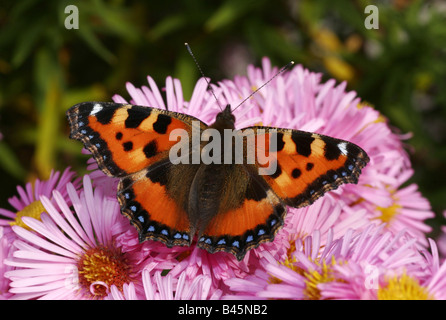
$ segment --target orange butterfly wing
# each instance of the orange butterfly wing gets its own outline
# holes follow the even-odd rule
[[[266,142],[257,148],[263,148],[270,161],[276,162],[276,170],[272,174],[263,176],[267,183],[276,194],[286,205],[297,208],[309,205],[322,196],[325,192],[336,189],[340,185],[346,183],[357,183],[361,170],[369,162],[369,158],[364,150],[350,142],[319,134],[295,130],[266,127],[254,127],[241,130],[253,129],[257,139],[261,137]]]
[[[178,141],[170,141],[169,137],[173,130],[182,129],[190,133],[193,121],[198,121],[200,126],[207,127],[204,123],[193,117],[183,114],[147,107],[113,103],[95,102],[85,102],[74,106],[67,111],[67,115],[71,128],[71,138],[82,141],[87,149],[91,151],[101,170],[108,175],[121,178],[118,188],[118,199],[121,205],[121,212],[128,217],[133,225],[138,229],[141,241],[146,239],[159,240],[169,246],[176,245],[190,245],[192,237],[185,209],[178,204],[178,200],[168,192],[166,182],[169,168],[171,164],[167,161],[169,156],[169,151]]]
[[[178,200],[172,197],[167,190],[167,182],[170,164],[162,161],[156,165],[124,178],[120,182],[118,188],[118,199],[122,206],[122,212],[138,230],[140,241],[149,240],[154,240],[161,241],[169,247],[176,245],[187,246],[191,244],[194,236],[185,209]]]
[[[71,128],[70,138],[80,140],[93,155],[101,170],[110,176],[121,177],[137,172],[168,156],[169,149],[178,142],[169,140],[170,133],[176,129],[183,129],[190,133],[192,121],[198,121],[201,125],[206,126],[200,120],[187,115],[149,107],[113,103],[95,102],[86,102],[71,107],[67,113]]]
[[[224,212],[219,212],[209,223],[199,240],[198,245],[211,252],[220,251],[232,252],[240,261],[247,251],[266,241],[272,241],[275,234],[282,225],[286,214],[286,206],[299,208],[309,205],[322,196],[325,192],[336,189],[340,185],[344,183],[356,183],[363,167],[368,163],[369,159],[364,150],[350,142],[318,134],[295,130],[266,127],[243,128],[240,132],[247,132],[247,137],[255,134],[255,152],[261,151],[256,160],[255,169],[266,168],[272,161],[275,165],[275,170],[268,175],[261,175],[251,172],[248,185],[245,189],[245,200],[235,209]],[[249,155],[249,150],[244,152]]]

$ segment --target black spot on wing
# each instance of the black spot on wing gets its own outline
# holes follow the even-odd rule
[[[171,117],[163,114],[159,114],[157,118],[157,120],[153,125],[154,130],[158,133],[163,134],[167,133],[167,129],[170,124],[172,120]]]
[[[155,142],[154,140],[145,145],[145,146],[143,149],[144,155],[145,153],[146,158],[150,158],[156,155],[157,153],[157,147],[156,140]]]
[[[303,156],[307,157],[311,155],[311,143],[315,140],[312,136],[312,133],[302,132],[293,132],[291,136],[292,140],[295,144],[296,148],[296,152]]]
[[[314,167],[314,164],[310,162],[309,161],[306,165],[306,169],[307,171],[311,171]]]
[[[123,144],[124,151],[126,151],[127,152],[132,150],[133,148],[133,142],[129,141],[128,141],[124,143]]]
[[[95,115],[99,123],[105,125],[110,123],[113,117],[115,112],[120,106],[121,105],[104,105],[102,109],[98,112]]]
[[[134,107],[127,109],[128,116],[126,120],[125,121],[125,127],[128,128],[137,128],[141,123],[143,121],[148,117],[149,117],[151,113],[151,108],[138,107]]]
[[[337,160],[341,154],[341,151],[338,145],[337,141],[333,141],[329,139],[325,138],[323,139],[325,143],[324,151],[324,155],[327,160]]]
[[[296,168],[295,169],[294,168],[292,172],[292,176],[295,180],[296,179],[300,177],[302,172],[301,171],[300,169]]]

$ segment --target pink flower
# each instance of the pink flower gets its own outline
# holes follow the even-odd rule
[[[69,200],[67,196],[66,185],[67,183],[71,182],[76,190],[80,185],[80,178],[75,178],[76,174],[68,168],[61,174],[57,171],[52,171],[49,179],[45,181],[42,181],[38,179],[35,180],[34,185],[30,183],[27,183],[25,189],[20,186],[17,187],[19,197],[14,196],[8,200],[11,206],[15,208],[15,211],[0,208],[0,215],[8,219],[0,219],[0,225],[6,226],[15,225],[25,226],[20,219],[23,217],[30,216],[38,219],[44,209],[40,200],[40,196],[45,196],[50,199],[53,204],[55,204],[52,194],[54,190],[57,190],[63,198]]]
[[[252,250],[247,253],[250,260],[244,259],[246,266],[246,274],[251,274],[257,270],[260,264],[259,259],[267,256],[277,261],[287,260],[289,253],[295,249],[295,244],[298,239],[303,239],[315,232],[318,232],[321,246],[325,245],[333,238],[338,238],[343,236],[350,228],[361,229],[370,223],[365,209],[357,210],[352,209],[341,200],[337,200],[328,193],[321,199],[310,206],[300,209],[288,208],[288,211],[283,228],[279,230],[275,237],[274,241],[261,244],[258,248]]]
[[[430,249],[431,253],[426,250],[422,254],[425,260],[420,263],[418,272],[404,272],[401,274],[392,275],[385,277],[384,281],[380,284],[376,294],[377,299],[384,300],[446,300],[446,263],[440,264],[439,256],[436,244],[433,240],[429,239]]]
[[[9,291],[10,280],[3,275],[9,271],[13,269],[9,266],[4,264],[5,259],[11,258],[13,253],[14,249],[11,244],[14,238],[13,233],[9,227],[0,227],[0,299],[8,299],[13,295]]]
[[[286,260],[277,261],[271,256],[266,255],[260,261],[261,268],[257,269],[254,274],[242,279],[229,279],[224,281],[235,294],[229,294],[224,298],[236,298],[240,296],[244,298],[293,299],[375,299],[379,288],[384,285],[389,277],[401,276],[407,273],[416,279],[425,273],[428,264],[425,258],[420,254],[415,245],[416,239],[403,232],[395,236],[388,232],[383,232],[383,227],[374,229],[372,224],[363,231],[358,233],[350,229],[340,238],[334,239],[332,231],[328,235],[328,239],[323,245],[321,239],[321,233],[317,231],[303,240],[296,240],[295,251],[291,250]]]
[[[322,299],[383,299],[383,294],[391,297],[399,294],[398,290],[394,293],[395,288],[394,284],[400,281],[406,281],[411,284],[410,290],[404,290],[404,286],[400,290],[406,294],[407,299],[416,291],[421,294],[424,290],[415,284],[423,280],[429,268],[428,262],[417,248],[417,239],[404,230],[394,235],[390,232],[384,232],[383,225],[373,232],[364,232],[359,236],[351,238],[350,243],[343,242],[343,246],[350,247],[344,256],[344,262],[338,264],[333,268],[336,275],[336,281],[318,284]]]
[[[440,264],[439,256],[436,245],[434,241],[430,239],[432,255],[426,254],[426,259],[431,267],[432,266],[431,272],[428,278],[424,280],[422,284],[428,293],[433,299],[442,300],[446,300],[446,261],[444,261]],[[430,257],[433,260],[428,261]]]
[[[46,196],[41,196],[40,200],[46,212],[41,214],[41,221],[30,217],[24,217],[23,221],[33,232],[18,226],[12,227],[18,238],[13,244],[15,248],[12,257],[7,259],[5,264],[15,268],[4,275],[11,280],[9,293],[14,294],[13,299],[100,299],[106,297],[113,284],[122,291],[123,285],[136,281],[144,265],[151,262],[153,258],[141,256],[140,250],[125,251],[116,237],[131,228],[127,220],[120,214],[118,201],[114,198],[105,196],[100,188],[93,191],[89,176],[84,176],[84,189],[78,194],[73,184],[67,183],[67,194],[75,210],[74,214],[58,189],[53,192],[54,205]]]
[[[246,256],[243,261],[239,262],[232,254],[224,252],[213,254],[199,248],[193,244],[189,250],[184,253],[178,263],[170,272],[174,277],[178,277],[180,274],[185,273],[188,279],[193,279],[198,276],[205,276],[211,278],[212,290],[221,290],[225,292],[226,288],[224,284],[224,280],[232,278],[241,278],[246,276],[250,270],[250,267],[255,267],[257,264],[257,260],[255,257],[251,259],[249,255]]]
[[[385,223],[387,229],[396,234],[402,230],[405,230],[418,240],[418,242],[424,246],[428,245],[425,234],[430,232],[432,228],[424,222],[427,219],[433,218],[435,214],[432,212],[430,204],[427,199],[421,195],[416,184],[411,184],[402,188],[400,187],[402,183],[406,182],[406,178],[389,189],[390,198],[393,202],[386,207],[377,206],[369,202],[362,202],[355,206],[355,208],[366,208],[369,213],[370,220],[378,223]]]
[[[32,217],[36,219],[40,219],[41,214],[46,210],[40,200],[41,195],[49,198],[52,204],[58,206],[52,195],[53,191],[57,190],[70,206],[71,203],[66,190],[67,183],[72,183],[75,189],[79,189],[80,185],[80,180],[70,168],[66,168],[63,173],[52,171],[48,180],[44,181],[36,179],[34,183],[27,183],[25,187],[17,186],[18,196],[14,196],[7,200],[15,210],[11,210],[0,208],[0,226],[1,230],[0,242],[1,240],[0,248],[1,252],[0,257],[0,289],[0,295],[7,297],[13,296],[8,291],[10,280],[4,277],[5,273],[13,268],[4,263],[7,258],[11,256],[15,249],[12,244],[16,237],[15,233],[11,231],[11,226],[20,226],[29,230],[29,227],[22,221],[28,217]]]
[[[442,258],[443,260],[446,256],[446,225],[443,224],[441,227],[441,232],[437,239],[439,250]],[[443,212],[443,218],[446,218],[446,210],[444,211]]]
[[[171,272],[164,276],[161,275],[161,272],[157,271],[151,277],[149,270],[146,269],[142,271],[142,279],[144,290],[144,296],[139,297],[135,289],[135,285],[132,283],[124,286],[123,294],[118,290],[116,286],[112,286],[109,298],[117,300],[136,300],[140,299],[153,300],[212,300],[219,299],[221,295],[221,290],[211,290],[212,278],[202,275],[189,279],[185,273],[181,273],[178,277],[173,277]]]

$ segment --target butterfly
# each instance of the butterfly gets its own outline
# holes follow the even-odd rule
[[[273,239],[278,230],[283,226],[288,206],[298,208],[310,205],[327,192],[345,183],[357,183],[361,170],[370,160],[364,149],[350,142],[315,133],[289,129],[258,126],[235,130],[235,118],[229,104],[217,115],[214,123],[209,125],[190,115],[150,107],[106,102],[84,102],[71,107],[67,112],[71,130],[70,138],[80,140],[93,155],[100,169],[109,176],[120,178],[117,195],[123,213],[138,230],[140,241],[157,240],[168,246],[190,246],[195,240],[197,246],[211,253],[222,251],[232,253],[239,261],[243,259],[247,251]],[[263,150],[275,169],[268,174],[260,174],[260,169],[265,169],[267,165],[259,158],[250,162],[236,162],[234,155],[224,162],[223,155],[217,155],[216,161],[208,163],[203,159],[193,162],[193,150],[179,161],[172,161],[172,155],[178,155],[181,147],[193,147],[194,130],[209,131],[224,135],[225,130],[231,130],[242,136],[242,160],[247,160],[249,154],[248,139],[255,138],[250,148],[256,151]],[[185,142],[171,137],[179,131],[187,138]],[[197,151],[203,152],[207,145],[205,141],[200,141]],[[235,139],[228,145],[235,152]],[[218,146],[224,143],[207,138]]]

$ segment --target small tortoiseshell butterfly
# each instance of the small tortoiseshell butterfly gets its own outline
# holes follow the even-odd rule
[[[238,260],[242,260],[247,251],[256,247],[261,243],[273,240],[276,233],[283,224],[287,206],[298,208],[310,205],[327,191],[335,189],[343,183],[357,183],[361,170],[369,161],[367,154],[358,146],[350,142],[314,133],[288,129],[255,126],[235,131],[242,134],[250,130],[255,136],[263,135],[267,153],[273,156],[276,166],[275,171],[269,175],[260,175],[257,169],[261,166],[258,162],[251,164],[241,163],[204,163],[174,164],[170,161],[169,152],[178,141],[169,138],[174,129],[180,129],[192,136],[193,122],[198,123],[201,130],[215,129],[223,135],[225,129],[235,130],[235,118],[229,105],[217,115],[215,123],[209,126],[189,115],[149,107],[105,102],[86,102],[75,105],[66,112],[71,128],[70,138],[80,140],[93,155],[100,169],[109,176],[120,178],[117,196],[123,213],[139,231],[139,240],[158,240],[169,246],[189,246],[197,234],[197,245],[211,253],[225,251],[234,254]],[[277,140],[273,147],[268,141]]]

